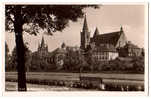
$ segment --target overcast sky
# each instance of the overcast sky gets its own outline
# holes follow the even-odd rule
[[[98,27],[100,34],[117,31],[121,30],[120,29],[121,24],[128,40],[132,41],[132,42],[140,47],[144,47],[144,36],[145,30],[144,23],[145,17],[144,15],[145,11],[144,5],[104,5],[97,9],[88,8],[85,10],[87,17],[88,27],[91,33],[91,37],[92,36],[96,27]],[[48,44],[48,48],[50,52],[58,47],[60,47],[63,42],[67,45],[72,46],[80,46],[80,31],[82,30],[83,24],[84,19],[79,19],[79,21],[77,22],[70,22],[68,27],[63,30],[65,31],[61,32],[57,32],[52,36],[44,35],[45,42]],[[37,36],[33,36],[29,35],[28,34],[24,35],[24,41],[29,43],[29,45],[28,45],[31,51],[36,51],[38,47],[38,43],[40,43],[43,34],[41,32],[41,34]],[[15,40],[14,33],[6,33],[6,41],[9,47],[9,48],[11,52],[15,44]]]

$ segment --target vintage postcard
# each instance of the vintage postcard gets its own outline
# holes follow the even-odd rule
[[[5,51],[4,82],[4,94],[9,94],[17,92],[23,92],[28,94],[35,92],[47,93],[52,92],[59,94],[62,92],[69,92],[81,94],[84,92],[92,94],[107,95],[122,95],[147,95],[148,91],[148,4],[144,3],[113,3],[79,4],[81,3],[62,4],[18,3],[4,3],[4,17],[5,47]]]

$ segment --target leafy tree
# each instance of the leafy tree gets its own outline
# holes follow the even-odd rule
[[[121,62],[119,59],[115,59],[115,60],[110,61],[109,67],[110,65],[110,70],[115,71],[117,71],[121,69],[121,66],[123,66],[122,60]]]
[[[88,64],[84,55],[80,52],[79,54],[78,52],[78,71],[79,69],[81,73],[82,72],[85,70],[88,71],[86,70],[90,70],[90,68]]]
[[[133,64],[133,71],[137,72],[138,73],[144,73],[144,57],[142,55],[141,57],[137,57],[133,58],[132,62]]]
[[[9,66],[10,60],[9,49],[7,43],[5,41],[5,66],[6,70],[8,70],[10,65]]]
[[[74,71],[79,72],[80,68],[82,70],[87,67],[87,62],[85,60],[84,55],[81,55],[83,54],[79,51],[68,50],[66,56],[64,60],[64,69],[68,71],[72,71],[76,72]]]
[[[92,49],[85,52],[89,53],[85,55],[86,59],[87,62],[92,72],[94,69],[94,68],[96,60],[93,56],[93,52]]]
[[[66,56],[64,60],[64,69],[68,71],[77,71],[75,69],[80,67],[78,65],[79,61],[79,57],[81,57],[80,54],[75,51],[71,50],[67,50]]]
[[[9,49],[7,43],[5,41],[5,56],[8,56],[9,54]]]
[[[17,65],[17,60],[16,47],[13,48],[15,49],[13,49],[10,63],[10,69],[8,70],[12,71],[16,71]]]
[[[37,52],[33,52],[35,53],[32,53],[32,58],[31,65],[29,69],[29,70],[34,71],[51,71],[55,69],[56,69],[55,63],[51,62],[50,59],[52,58],[50,54],[49,53],[49,52],[44,54],[44,56],[42,53],[42,55]]]
[[[16,48],[15,46],[12,52],[12,55],[10,61],[10,65],[9,70],[14,71],[16,71],[17,65],[17,57]],[[31,65],[31,52],[27,46],[27,42],[25,45],[25,66],[26,70],[30,70],[28,69]]]
[[[41,29],[46,30],[47,33],[51,35],[53,34],[51,33],[58,31],[62,31],[68,24],[69,20],[76,21],[77,21],[78,18],[83,17],[84,12],[83,11],[82,9],[89,6],[89,5],[6,5],[5,7],[6,25],[6,30],[10,30],[15,32],[16,43],[17,59],[18,67],[17,65],[18,75],[18,90],[21,91],[25,91],[27,90],[26,85],[25,65],[25,63],[24,56],[25,52],[23,40],[23,31],[26,30],[26,32],[31,33],[29,34],[34,34],[36,35],[39,31]],[[30,27],[30,29],[26,28],[26,29],[22,27],[25,25],[31,26]],[[90,5],[92,7],[97,8],[97,6]]]
[[[98,69],[101,70],[102,64],[103,63],[98,60],[93,56],[94,54],[93,49],[92,49],[90,50],[89,50],[85,56],[85,58],[91,71],[91,72],[98,71]]]
[[[102,69],[102,70],[107,71],[121,72],[130,73],[144,73],[144,57],[142,56],[140,57],[132,57],[128,59],[126,58],[122,60],[118,59],[118,58],[109,62],[109,63],[104,64],[103,68]]]

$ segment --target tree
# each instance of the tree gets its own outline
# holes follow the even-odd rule
[[[37,52],[32,53],[31,64],[30,68],[28,69],[31,71],[40,71],[38,72],[42,71],[43,72],[47,71],[51,71],[55,69],[56,69],[55,63],[52,62],[51,59],[52,58],[51,53],[47,52],[47,53],[42,54],[37,51]]]
[[[16,71],[17,65],[17,59],[16,46],[15,46],[12,52],[12,55],[10,61],[10,68],[9,66],[10,69],[8,70],[15,71]],[[26,71],[30,70],[28,68],[30,67],[31,63],[31,52],[27,46],[27,43],[25,43],[25,55],[24,53],[25,57],[24,55],[25,59],[25,65]]]
[[[81,68],[82,71],[85,67],[86,69],[88,65],[86,61],[85,60],[84,54],[83,56],[81,52],[80,51],[80,50],[75,51],[73,50],[67,50],[67,51],[64,61],[64,69],[68,71],[72,71],[76,72],[74,71],[79,72]]]
[[[80,53],[77,52],[79,51],[67,50],[66,56],[64,60],[64,69],[68,71],[77,71],[79,67],[79,61],[80,63],[79,58],[81,57]]]
[[[15,46],[12,52],[10,63],[10,69],[8,70],[12,71],[16,71],[17,65],[17,59],[16,48]]]
[[[10,59],[9,50],[7,43],[5,41],[5,67],[7,71],[9,68]]]
[[[17,53],[17,58],[18,82],[18,91],[25,91],[27,90],[26,85],[25,65],[25,63],[24,56],[25,52],[23,40],[23,31],[25,31],[31,34],[35,34],[35,35],[40,32],[37,30],[43,29],[44,31],[45,29],[48,34],[52,35],[52,33],[58,31],[62,31],[68,24],[69,20],[73,21],[77,21],[78,18],[82,18],[84,14],[83,9],[90,6],[96,8],[98,8],[98,6],[92,5],[7,5],[5,6],[6,26],[6,30],[10,30],[15,32],[16,49]],[[24,25],[30,26],[30,30],[29,28],[23,28]]]
[[[133,64],[133,71],[137,73],[144,73],[144,57],[142,56],[138,57],[133,58],[132,62]]]
[[[5,41],[5,56],[7,57],[9,54],[9,49],[7,43]]]

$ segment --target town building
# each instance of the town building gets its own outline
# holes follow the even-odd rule
[[[33,52],[32,55],[32,63],[31,61],[32,66],[31,70],[36,70],[37,69],[38,71],[38,68],[44,69],[45,67],[49,67],[50,65],[51,63],[52,65],[52,59],[51,58],[52,54],[48,51],[48,45],[45,43],[44,38],[43,36],[41,40],[41,41],[38,45],[37,51]]]
[[[119,55],[123,57],[132,57],[141,56],[143,52],[143,50],[138,47],[139,46],[132,44],[129,40],[126,45],[123,47],[119,49]]]
[[[77,46],[67,46],[64,42],[60,45],[62,46],[55,49],[55,50],[51,52],[52,56],[51,54],[51,58],[53,61],[51,62],[53,62],[57,65],[58,69],[60,67],[61,69],[64,64],[64,61],[69,52],[76,52],[80,53],[80,48]]]
[[[118,57],[118,53],[113,45],[109,44],[102,44],[98,47],[94,47],[96,48],[92,49],[92,54],[93,52],[92,57],[98,61],[106,61],[113,60]]]
[[[63,64],[64,64],[64,60],[66,56],[67,50],[66,52],[66,47],[65,43],[63,43],[60,48],[58,48],[51,52],[52,53],[52,57],[51,57],[53,61],[58,67],[58,68],[62,68]]]
[[[80,48],[86,53],[90,52],[90,50],[92,54],[93,52],[92,57],[93,57],[99,61],[108,61],[113,60],[120,56],[121,57],[134,56],[140,56],[141,49],[133,44],[131,43],[130,45],[128,42],[122,26],[121,26],[119,31],[117,31],[109,33],[102,33],[100,34],[98,29],[96,26],[96,29],[93,35],[93,37],[90,37],[90,33],[87,22],[86,15],[84,21],[84,22],[81,34],[81,44]]]

